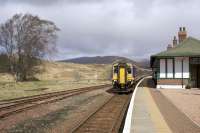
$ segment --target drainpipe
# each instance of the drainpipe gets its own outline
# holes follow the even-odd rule
[[[183,65],[184,57],[182,60],[182,89],[183,87]]]

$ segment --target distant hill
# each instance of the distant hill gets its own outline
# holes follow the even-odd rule
[[[66,60],[62,60],[59,62],[68,62],[82,64],[111,64],[116,61],[121,60],[126,61],[132,63],[134,63],[135,65],[136,62],[128,58],[116,56],[97,56],[93,57],[83,57],[75,58]]]
[[[67,62],[81,64],[111,64],[116,61],[120,60],[121,62],[121,60],[126,61],[141,67],[148,68],[149,66],[149,62],[148,60],[144,60],[140,61],[137,62],[131,59],[125,57],[115,56],[97,56],[93,57],[83,57],[75,58],[66,60],[62,60],[58,62]]]
[[[138,63],[140,67],[146,68],[150,68],[150,60],[146,59],[144,59],[138,62],[136,63]]]

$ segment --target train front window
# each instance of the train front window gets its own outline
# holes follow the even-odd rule
[[[131,74],[131,68],[129,66],[127,69],[128,74]]]
[[[116,66],[114,66],[114,73],[118,73],[118,67]]]

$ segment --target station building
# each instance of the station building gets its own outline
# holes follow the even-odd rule
[[[162,88],[177,89],[179,88],[184,89],[188,87],[196,88],[200,88],[200,40],[196,39],[192,37],[187,37],[187,32],[185,27],[180,27],[180,29],[178,33],[178,40],[174,37],[173,43],[172,45],[168,45],[167,50],[151,56],[151,67],[153,71],[153,78],[156,84],[156,88]]]

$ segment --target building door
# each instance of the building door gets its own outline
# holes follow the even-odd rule
[[[200,88],[200,65],[192,65],[190,66],[191,80],[191,84],[192,86],[190,87],[196,88]]]
[[[196,69],[197,73],[197,79],[196,77],[197,81],[197,86],[196,84],[197,88],[200,88],[200,65],[197,65]]]
[[[190,76],[191,79],[192,87],[196,88],[200,88],[200,57],[192,57],[194,58],[190,58],[190,70],[191,78]]]

